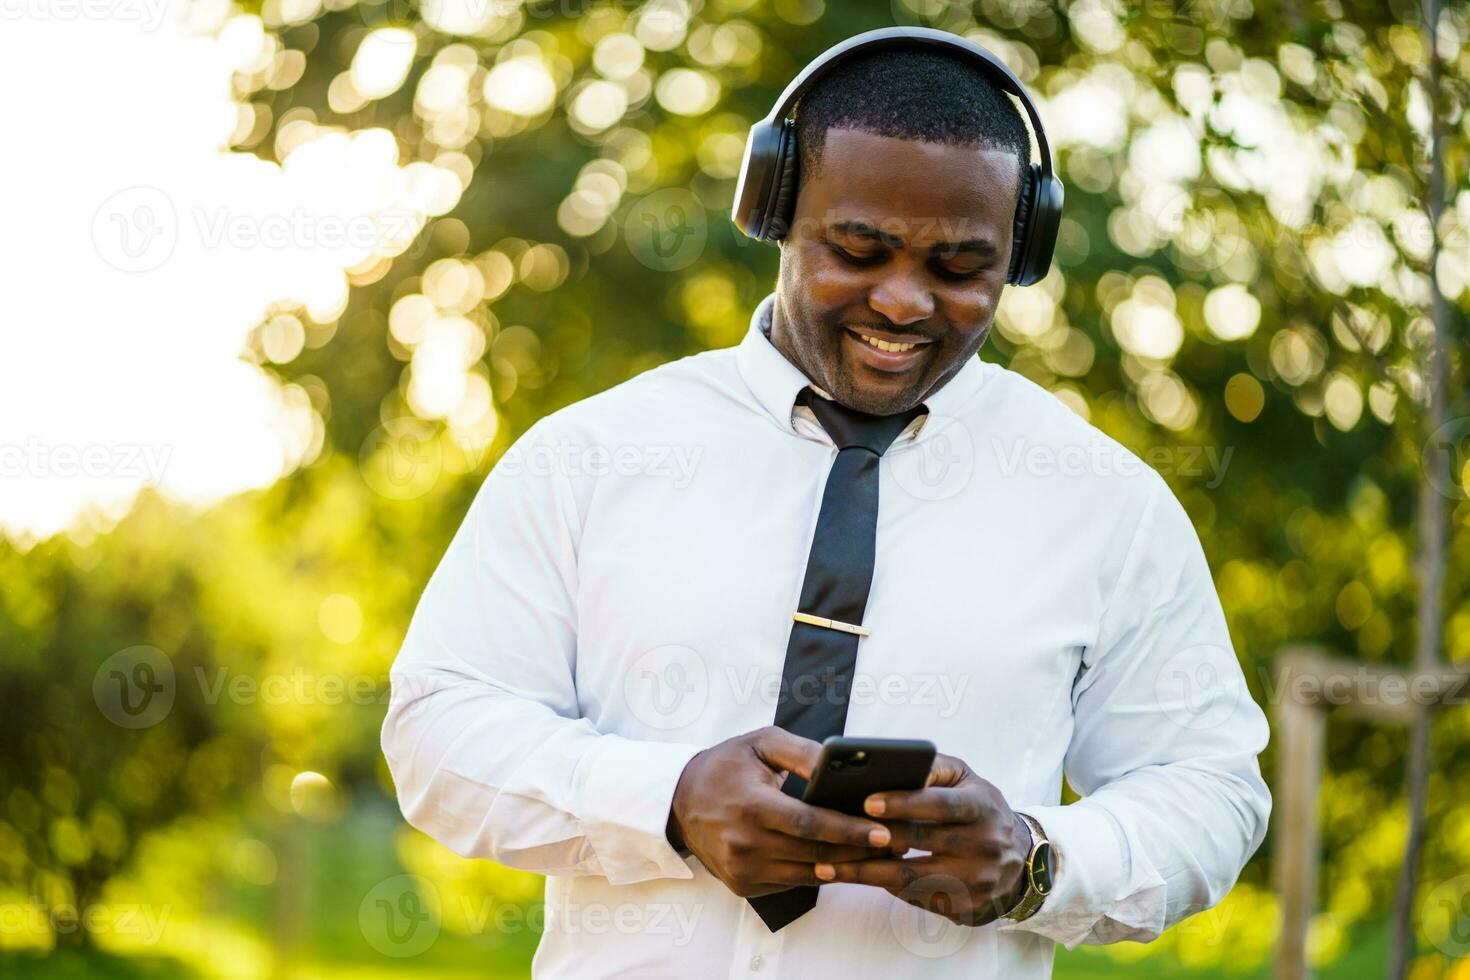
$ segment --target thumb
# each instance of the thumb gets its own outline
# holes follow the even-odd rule
[[[943,754],[936,754],[925,786],[935,786],[948,787],[955,786],[965,779],[969,771],[967,765],[961,760],[955,757]]]
[[[810,778],[821,751],[820,743],[794,734],[775,726],[769,726],[756,732],[751,744],[756,755],[774,771],[787,771],[806,779]]]

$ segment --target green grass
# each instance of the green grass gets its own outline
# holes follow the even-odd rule
[[[1191,980],[1269,980],[1273,975],[1273,963],[1269,961],[1250,967],[1222,967],[1205,970],[1191,970],[1172,957],[1158,956],[1132,962],[1120,962],[1110,957],[1104,948],[1080,947],[1071,951],[1058,947],[1054,975],[1055,980],[1114,980],[1125,977],[1131,980],[1171,980],[1176,977]],[[1355,934],[1352,942],[1338,959],[1313,971],[1315,980],[1363,980],[1384,975],[1389,946],[1387,924],[1378,923]]]
[[[57,950],[46,956],[18,953],[0,954],[0,976],[17,980],[94,980],[199,980],[198,975],[176,960],[159,957],[145,958],[117,957],[94,950]]]
[[[291,966],[282,976],[291,980],[495,980],[527,977],[537,937],[531,930],[505,936],[492,929],[470,937],[443,930],[427,951],[399,960],[381,954],[368,943],[358,923],[359,900],[379,881],[403,873],[394,856],[393,837],[400,824],[395,812],[367,809],[331,826],[302,827],[292,850],[300,859],[298,881],[305,883],[311,911],[295,938]],[[47,956],[0,953],[0,977],[22,980],[63,980],[93,977],[114,980],[203,980],[189,965],[166,957],[123,958],[89,950],[62,950]],[[1167,953],[1127,962],[1116,960],[1104,948],[1082,947],[1072,951],[1057,948],[1055,980],[1176,980],[1269,980],[1272,963],[1198,970],[1187,968]],[[1388,946],[1386,927],[1382,923],[1353,934],[1342,957],[1315,972],[1319,980],[1356,980],[1383,975]],[[211,899],[214,910],[251,931],[263,941],[270,941],[273,904],[271,889],[220,884]]]
[[[315,958],[297,963],[290,976],[369,980],[377,976],[399,980],[457,980],[462,977],[482,980],[510,980],[529,976],[530,941],[514,949],[502,946],[491,955],[483,943],[444,934],[429,953],[409,961],[389,961],[351,940],[335,951],[318,950]],[[17,980],[199,980],[199,975],[174,960],[119,958],[95,952],[65,950],[45,957],[25,955],[0,955],[0,976]],[[1083,947],[1070,951],[1058,948],[1054,980],[1268,980],[1272,973],[1270,962],[1248,969],[1189,970],[1169,957],[1154,957],[1132,962],[1116,962],[1103,949]],[[1386,929],[1380,926],[1362,935],[1338,960],[1314,972],[1318,980],[1359,980],[1383,975],[1387,951]]]

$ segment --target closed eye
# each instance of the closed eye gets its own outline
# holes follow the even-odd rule
[[[852,265],[859,267],[871,266],[882,260],[882,255],[860,256],[850,252],[837,245],[828,243],[833,252],[844,261]]]
[[[857,268],[872,267],[884,261],[885,255],[881,253],[872,255],[859,255],[851,252],[833,242],[827,241],[829,248],[844,262]],[[976,279],[983,275],[989,267],[990,263],[986,262],[973,269],[959,271],[948,268],[939,263],[932,266],[939,278],[951,282],[962,282]],[[957,256],[954,251],[934,254],[935,263],[950,260]]]
[[[961,272],[940,267],[937,271],[941,278],[951,281],[965,281],[977,278],[986,271],[987,266],[983,265],[972,270],[968,270]]]

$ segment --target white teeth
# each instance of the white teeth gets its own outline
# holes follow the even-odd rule
[[[917,346],[915,343],[895,343],[884,341],[874,337],[860,334],[859,336],[867,343],[871,346],[884,351],[897,352],[902,352],[910,350]]]

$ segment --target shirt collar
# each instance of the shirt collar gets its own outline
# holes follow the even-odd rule
[[[792,420],[796,396],[804,388],[810,386],[820,395],[830,398],[773,345],[768,336],[775,296],[773,292],[761,300],[751,317],[749,328],[737,351],[737,363],[741,375],[762,408],[783,429],[794,432]],[[931,416],[952,416],[957,414],[979,389],[994,367],[976,356],[969,359],[962,368],[924,402]]]

